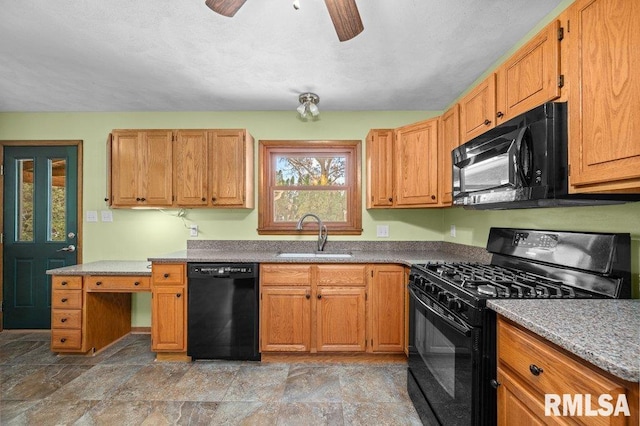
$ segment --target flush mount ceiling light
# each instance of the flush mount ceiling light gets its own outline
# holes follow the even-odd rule
[[[320,114],[319,110],[317,106],[319,102],[319,96],[314,93],[304,93],[299,96],[299,100],[300,104],[297,108],[297,111],[304,120],[310,116],[316,117]]]

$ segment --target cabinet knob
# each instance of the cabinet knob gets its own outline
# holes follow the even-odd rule
[[[531,364],[529,367],[530,372],[534,375],[537,376],[539,376],[543,371],[543,369],[539,367],[534,364]]]
[[[180,298],[181,297],[181,293],[179,293],[175,295],[177,296],[175,297]]]
[[[218,199],[216,197],[212,197],[212,202],[214,202]]]
[[[65,338],[61,338],[60,341],[61,343],[65,343],[67,339]]]
[[[104,201],[107,202],[109,201],[109,198],[104,198]]]
[[[145,202],[143,201],[146,201],[146,198],[143,197],[142,196],[141,201]]]
[[[136,201],[139,201],[137,202],[141,201],[141,198],[140,197],[136,197]]]
[[[135,281],[137,282],[134,282],[134,286],[139,286],[140,282],[139,281]]]
[[[204,202],[206,201],[206,198],[204,197],[203,196],[201,200]]]
[[[317,296],[318,299],[321,299],[322,297],[321,293],[320,295],[319,293]]]
[[[488,126],[489,125],[491,124],[491,121],[487,119],[485,119],[484,124]]]
[[[99,286],[103,283],[101,281],[97,281],[96,284],[96,286]]]
[[[431,199],[434,200],[436,199],[436,196],[435,195],[431,195]]]
[[[67,302],[68,299],[66,298],[62,298],[61,301],[63,303]]]
[[[496,115],[498,118],[501,118],[505,115],[500,111],[498,111]]]
[[[496,389],[502,384],[499,382],[495,379],[491,379],[490,381],[490,385],[495,389]]]
[[[67,318],[62,318],[61,321],[63,323],[67,321]]]
[[[393,200],[392,196],[391,198],[390,196],[388,199],[389,202],[392,202]]]
[[[67,281],[62,281],[61,284],[62,286],[66,286],[68,284]]]
[[[307,294],[305,295],[306,299],[310,299],[311,295],[309,294]]]
[[[162,276],[165,278],[169,278],[170,274],[168,273],[166,273]]]

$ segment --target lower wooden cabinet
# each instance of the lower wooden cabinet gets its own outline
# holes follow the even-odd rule
[[[147,292],[149,278],[144,276],[56,276],[52,276],[51,351],[62,353],[87,353],[97,351],[107,346],[131,331],[131,292],[144,291],[145,284]]]
[[[331,264],[261,264],[260,347],[262,352],[373,352],[402,353],[404,348],[405,321],[404,286],[405,267],[396,265]]]
[[[186,263],[178,264],[152,264],[152,317],[151,326],[152,350],[156,352],[170,352],[181,353],[186,352],[187,300],[186,271]]]
[[[626,382],[584,362],[571,354],[529,331],[521,328],[500,317],[497,328],[498,348],[498,370],[497,379],[499,383],[497,395],[498,413],[498,425],[574,424],[631,425],[638,425],[638,383]],[[631,416],[550,416],[545,414],[545,395],[557,395],[560,399],[565,395],[585,401],[588,394],[592,406],[573,407],[584,414],[587,410],[598,411],[598,398],[602,395],[611,395],[614,407],[620,395],[626,398]],[[564,405],[561,401],[558,414],[562,414]]]
[[[369,304],[368,309],[370,317],[370,347],[372,352],[403,352],[405,344],[405,310],[406,268],[400,265],[373,265],[371,269],[371,281],[369,289]]]

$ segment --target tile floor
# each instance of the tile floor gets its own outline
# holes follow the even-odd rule
[[[49,331],[32,332],[0,331],[0,425],[265,425],[421,425],[420,420],[406,392],[406,366],[397,364],[334,363],[330,364],[199,361],[188,363],[156,363],[150,348],[150,337],[145,334],[131,334],[93,357],[75,356],[58,356],[49,351]]]

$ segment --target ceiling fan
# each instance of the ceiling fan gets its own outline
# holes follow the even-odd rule
[[[355,0],[324,0],[327,8],[340,41],[346,41],[353,38],[362,32],[364,28],[359,14]],[[224,16],[233,17],[236,13],[244,4],[247,0],[205,0],[206,5],[215,12]]]

